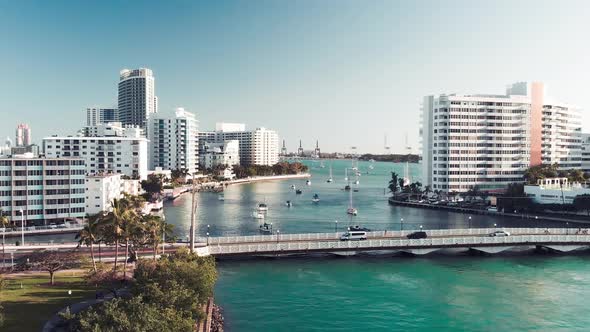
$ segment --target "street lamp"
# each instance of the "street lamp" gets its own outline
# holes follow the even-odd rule
[[[277,235],[277,243],[279,243],[280,237],[279,238],[280,234],[280,230],[278,230],[276,231]]]
[[[22,209],[19,210],[19,211],[21,215],[21,246],[24,246],[25,242],[24,241],[24,227],[25,229],[24,222],[24,214]]]
[[[419,227],[421,232],[423,230],[423,226],[421,225]]]
[[[470,230],[471,226],[471,222],[472,218],[470,215],[468,218],[468,227]]]
[[[209,232],[206,233],[207,239],[207,247],[209,244]]]
[[[335,233],[337,233],[337,230],[338,220],[333,221],[335,222]]]
[[[496,222],[495,224],[494,222],[494,228],[498,227],[497,226]]]
[[[403,223],[404,219],[402,217],[401,219],[400,226],[400,230],[403,230]]]

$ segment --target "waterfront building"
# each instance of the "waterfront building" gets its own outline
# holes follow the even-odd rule
[[[6,137],[6,139],[4,145],[0,147],[0,156],[7,156],[11,154],[12,142],[13,141],[9,138],[11,137]]]
[[[35,156],[38,156],[40,151],[39,146],[35,144],[29,144],[31,145],[15,146],[10,148],[10,155],[22,155],[28,153],[30,153]]]
[[[100,124],[103,124],[111,122],[119,122],[118,109],[116,108],[106,108],[92,107],[86,109],[86,127],[96,126]]]
[[[20,124],[17,126],[16,133],[16,146],[27,146],[31,144],[32,144],[31,139],[31,130],[28,124]]]
[[[199,156],[198,122],[194,114],[186,111],[182,108],[178,108],[173,116],[156,115],[149,119],[148,134],[149,132],[150,146],[149,150],[150,156],[150,169],[155,169],[159,167],[170,170],[181,169],[185,169],[191,174],[198,172]]]
[[[227,140],[222,142],[206,142],[203,146],[203,151],[200,157],[200,164],[203,169],[211,169],[221,165],[229,166],[230,170],[232,165],[240,165],[239,148],[239,140]]]
[[[547,178],[543,179],[539,179],[536,185],[524,185],[524,191],[527,196],[532,198],[535,203],[544,204],[572,204],[576,196],[581,195],[590,195],[590,189],[587,185],[576,182],[569,182],[567,178]]]
[[[267,129],[263,127],[257,128],[253,130],[246,130],[244,124],[216,123],[216,132],[200,132],[199,135],[200,152],[204,152],[204,143],[218,143],[231,140],[235,140],[239,141],[239,154],[240,164],[245,166],[250,165],[267,165],[271,166],[278,163],[280,150],[278,133],[276,131]]]
[[[108,212],[112,211],[112,204],[114,200],[123,198],[125,194],[133,195],[134,196],[140,194],[140,185],[139,180],[127,179],[123,179],[121,174],[93,174],[91,175],[87,175],[85,180],[86,190],[86,214],[91,216],[103,212]]]
[[[118,104],[119,120],[124,125],[139,126],[141,129],[146,127],[148,118],[157,112],[157,98],[155,94],[155,80],[151,69],[143,68],[130,70],[126,68],[120,72],[120,80],[118,84]]]
[[[48,158],[71,157],[79,157],[84,159],[86,168],[88,174],[121,174],[129,177],[141,179],[147,178],[148,160],[148,140],[142,136],[142,129],[135,127],[123,128],[120,123],[110,123],[84,128],[84,136],[55,136],[43,138],[43,151]]]
[[[510,85],[504,95],[478,94],[444,94],[437,96],[427,96],[423,98],[421,113],[421,139],[422,149],[423,183],[435,190],[464,192],[476,186],[483,190],[502,190],[510,183],[523,182],[523,173],[529,166],[558,163],[560,168],[581,168],[581,128],[580,113],[577,108],[558,102],[553,101],[546,97],[543,84],[537,82],[531,83],[521,82]]]
[[[29,154],[0,158],[0,207],[5,215],[19,226],[22,217],[27,225],[47,224],[53,222],[62,222],[72,219],[85,217],[85,175],[86,171],[84,159],[77,157],[42,158]]]
[[[580,154],[581,160],[581,169],[586,173],[590,173],[590,134],[586,133],[582,133],[580,136],[581,144]]]

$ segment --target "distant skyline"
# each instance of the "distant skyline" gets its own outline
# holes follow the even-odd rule
[[[265,127],[277,130],[290,151],[296,151],[301,138],[306,150],[312,150],[317,139],[324,152],[350,152],[350,146],[357,146],[359,152],[383,153],[384,134],[388,136],[391,153],[404,153],[406,133],[413,153],[418,153],[419,108],[423,95],[446,93],[504,93],[503,87],[516,81],[543,81],[547,87],[548,95],[582,108],[584,132],[590,131],[590,100],[587,96],[590,85],[590,46],[585,35],[590,29],[590,3],[583,1],[556,2],[552,1],[356,1],[352,0],[312,1],[114,1],[10,1],[0,2],[0,34],[3,46],[0,55],[0,136],[2,143],[7,135],[14,141],[16,126],[22,122],[30,125],[34,142],[39,143],[44,136],[73,134],[85,124],[87,106],[117,106],[117,85],[120,69],[145,67],[153,70],[159,112],[172,114],[177,106],[196,114],[202,130],[213,130],[216,122],[245,122],[248,128]]]

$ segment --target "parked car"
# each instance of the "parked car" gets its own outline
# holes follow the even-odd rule
[[[500,231],[496,231],[489,234],[488,236],[493,237],[499,237],[510,236],[510,233],[502,230],[498,230]]]
[[[61,224],[57,225],[57,228],[64,229],[62,228],[67,228],[69,227],[65,224]]]
[[[422,239],[427,238],[427,235],[425,231],[418,231],[408,234],[407,237],[409,239]]]
[[[48,227],[51,229],[56,229],[57,227],[58,226],[54,223],[50,223]]]

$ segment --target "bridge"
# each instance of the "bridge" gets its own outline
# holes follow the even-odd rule
[[[206,244],[194,249],[201,256],[229,257],[270,256],[297,255],[319,253],[331,253],[345,255],[351,255],[363,252],[385,253],[400,252],[417,255],[421,255],[444,249],[474,250],[491,254],[513,249],[519,249],[523,250],[541,247],[560,252],[566,252],[590,247],[590,236],[587,231],[580,231],[576,229],[552,228],[501,228],[512,235],[501,237],[490,237],[490,233],[500,230],[500,228],[481,228],[477,229],[459,229],[425,230],[428,236],[424,239],[409,239],[405,236],[415,231],[380,231],[367,233],[367,240],[361,241],[340,241],[341,233],[283,234],[200,238],[200,242]]]

